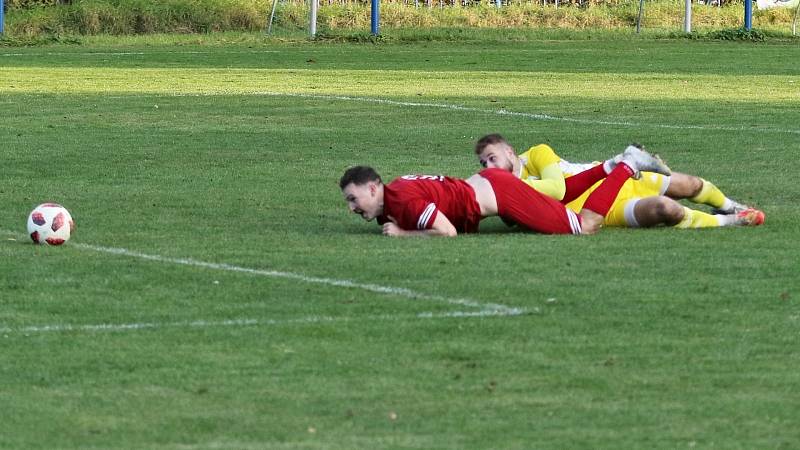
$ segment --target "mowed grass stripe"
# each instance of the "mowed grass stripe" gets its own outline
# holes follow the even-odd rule
[[[256,95],[295,97],[302,98],[338,100],[382,104],[395,106],[446,109],[458,111],[507,116],[543,121],[567,122],[590,125],[607,125],[638,128],[647,127],[682,130],[746,131],[776,133],[800,134],[800,129],[784,129],[757,127],[739,127],[708,125],[700,125],[678,124],[674,125],[657,123],[586,119],[554,116],[553,115],[522,112],[505,109],[483,109],[443,103],[407,102],[377,98],[304,94],[295,94],[276,92],[261,92]]]
[[[336,95],[363,95],[367,93],[379,93],[383,96],[460,96],[466,93],[475,98],[497,97],[512,98],[543,94],[568,98],[580,98],[584,101],[626,98],[630,100],[723,100],[729,103],[764,102],[800,102],[799,77],[782,75],[694,75],[646,73],[571,73],[503,71],[463,71],[457,72],[405,70],[342,70],[282,69],[194,68],[190,71],[182,68],[114,68],[92,67],[71,68],[35,67],[0,67],[0,93],[114,93],[222,94],[226,95],[249,94],[266,91]]]
[[[437,102],[423,102],[405,101],[376,97],[281,92],[276,91],[257,91],[242,95],[250,96],[281,97],[315,100],[325,100],[368,103],[380,105],[414,108],[444,109],[461,112],[513,117],[537,121],[546,121],[572,123],[582,125],[613,126],[627,128],[649,128],[673,130],[730,131],[739,132],[791,134],[800,134],[800,128],[788,128],[770,127],[759,124],[753,124],[734,126],[707,124],[669,123],[607,119],[603,118],[586,118],[521,111],[516,111],[508,108],[494,109],[472,107],[458,104]],[[200,97],[210,97],[230,94],[212,93],[172,93],[130,94],[110,95],[106,98],[115,98],[119,99],[140,96],[145,96],[154,98],[195,96]],[[0,101],[0,103],[15,104],[13,100]],[[43,95],[50,95],[43,93],[36,93]]]

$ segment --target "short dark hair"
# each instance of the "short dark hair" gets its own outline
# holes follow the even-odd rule
[[[487,146],[498,144],[504,144],[510,146],[508,142],[504,137],[499,134],[489,134],[479,139],[475,145],[475,154],[480,155],[484,151]]]
[[[382,183],[380,175],[372,168],[368,166],[355,166],[346,170],[339,182],[340,189],[343,189],[350,184],[361,185],[365,184],[371,181],[375,181]]]

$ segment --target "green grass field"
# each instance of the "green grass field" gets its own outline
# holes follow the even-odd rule
[[[791,449],[800,443],[800,294],[798,153],[800,141],[800,46],[776,42],[765,44],[611,39],[595,41],[357,45],[321,43],[282,43],[172,46],[125,42],[0,50],[0,448],[283,449],[545,449]],[[546,236],[509,232],[498,219],[482,223],[483,234],[447,239],[391,240],[347,210],[336,184],[345,167],[372,164],[388,179],[411,172],[467,176],[479,170],[471,150],[475,139],[491,131],[505,134],[519,150],[545,141],[570,160],[602,159],[636,140],[662,155],[675,170],[704,176],[733,198],[762,207],[768,218],[764,227],[693,231],[608,229],[593,237]],[[78,225],[72,240],[63,247],[35,247],[25,235],[25,220],[33,205],[55,200],[70,209]]]

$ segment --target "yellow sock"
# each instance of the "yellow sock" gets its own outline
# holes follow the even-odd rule
[[[717,216],[700,211],[684,207],[684,216],[683,220],[674,226],[677,228],[693,228],[716,227],[722,226]]]
[[[701,178],[703,185],[700,193],[696,196],[690,199],[693,203],[705,204],[717,208],[721,208],[725,205],[726,197],[713,183]]]

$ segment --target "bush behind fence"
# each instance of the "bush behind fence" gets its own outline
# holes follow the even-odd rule
[[[273,0],[6,0],[8,9],[6,32],[12,35],[35,36],[46,33],[69,35],[172,33],[200,33],[222,31],[259,31],[265,28]],[[552,0],[521,1],[503,0],[503,7],[498,8],[493,0],[381,0],[381,28],[477,27],[569,28],[573,29],[630,27],[635,25],[639,0],[562,0],[557,4]],[[320,0],[318,22],[320,29],[370,29],[370,0]],[[742,19],[742,0],[732,0],[721,8],[698,4],[693,9],[693,26],[707,28],[740,27]],[[683,19],[683,2],[679,0],[660,0],[645,3],[644,27],[680,29]],[[292,29],[303,29],[308,27],[308,3],[302,0],[279,0],[274,26]],[[792,11],[786,8],[755,12],[754,26],[788,26],[792,19]]]
[[[535,5],[569,6],[586,7],[601,5],[613,6],[627,3],[631,0],[381,0],[381,4],[401,4],[406,6],[425,7],[465,7],[486,5],[490,6]],[[7,9],[26,9],[62,5],[80,4],[103,3],[119,6],[141,3],[135,0],[5,0]],[[320,5],[369,5],[372,0],[318,0]],[[697,3],[707,3],[716,5],[723,4],[742,4],[744,0],[693,0]],[[151,3],[182,3],[191,4],[206,3],[202,0],[166,0]],[[310,0],[279,0],[280,4],[305,5]],[[250,2],[258,3],[254,0]]]

